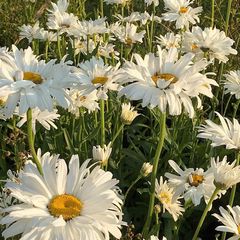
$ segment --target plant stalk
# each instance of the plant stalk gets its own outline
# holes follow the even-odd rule
[[[198,236],[199,233],[204,221],[211,206],[214,200],[214,199],[218,193],[220,189],[217,186],[213,193],[206,207],[205,208],[205,209],[198,224],[197,228],[192,239],[192,240],[196,240]]]
[[[104,105],[104,100],[102,99],[100,99],[100,114],[101,130],[101,147],[103,147],[105,143],[105,120]]]
[[[151,180],[150,197],[148,211],[147,218],[145,224],[143,228],[143,238],[145,238],[146,239],[148,234],[152,218],[153,214],[155,197],[155,181],[157,173],[158,166],[161,153],[163,146],[164,141],[166,132],[166,115],[165,113],[161,113],[160,122],[160,131],[158,143],[155,155],[153,162],[153,170],[151,176]]]
[[[32,129],[32,110],[29,108],[27,112],[27,128],[28,140],[29,146],[33,159],[32,159],[33,161],[36,165],[40,174],[43,175],[43,172],[41,164],[37,156],[34,146],[34,137]]]

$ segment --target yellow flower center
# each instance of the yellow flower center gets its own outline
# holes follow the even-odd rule
[[[200,47],[196,46],[198,45],[194,43],[191,45],[191,50],[194,51]]]
[[[203,184],[202,183],[204,179],[205,178],[201,175],[195,174],[191,174],[191,176],[189,180],[190,185],[193,186],[197,187],[199,184]]]
[[[189,10],[188,9],[187,7],[180,7],[180,8],[179,12],[181,13],[185,13]]]
[[[168,73],[159,74],[161,73],[156,73],[151,77],[154,82],[155,82],[156,84],[159,79],[164,79],[166,81],[171,81],[171,83],[175,83],[179,80],[178,79],[175,75]]]
[[[32,82],[36,84],[40,84],[44,81],[43,80],[40,74],[33,72],[24,72],[23,75],[23,79],[26,80],[32,81]]]
[[[53,198],[50,202],[48,206],[48,211],[49,209],[50,214],[56,217],[62,216],[66,222],[67,221],[70,220],[80,215],[81,211],[83,207],[83,204],[79,199],[72,195],[66,194],[61,194],[63,195],[58,195],[54,197]]]
[[[95,77],[92,81],[93,84],[102,84],[103,85],[107,82],[108,78],[104,76],[100,77]]]
[[[7,98],[8,97],[0,97],[0,107],[3,107],[5,105]]]
[[[84,101],[88,98],[85,96],[80,96],[79,100],[83,102]]]
[[[167,192],[161,192],[159,195],[159,197],[160,201],[166,203],[167,204],[171,203],[171,200],[172,196]]]
[[[125,40],[125,43],[128,45],[132,45],[133,41],[131,38],[127,37]]]

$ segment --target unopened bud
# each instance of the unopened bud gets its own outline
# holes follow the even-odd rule
[[[122,122],[126,125],[130,125],[135,118],[139,115],[136,110],[135,112],[134,109],[129,102],[128,104],[123,103],[122,105],[122,109],[121,118]]]
[[[152,171],[153,169],[153,165],[148,162],[145,163],[144,162],[140,171],[140,172],[143,177],[147,177]]]

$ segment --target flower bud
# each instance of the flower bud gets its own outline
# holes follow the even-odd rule
[[[151,164],[147,162],[148,163],[143,163],[142,167],[140,171],[140,172],[143,177],[147,177],[152,171],[153,167],[153,165],[151,165]]]
[[[134,109],[129,102],[128,104],[123,103],[122,105],[122,109],[121,118],[122,122],[126,125],[130,125],[135,118],[139,115],[136,110],[135,112]]]

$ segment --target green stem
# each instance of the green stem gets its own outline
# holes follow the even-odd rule
[[[224,111],[223,116],[225,116],[230,102],[233,95],[231,93],[226,104]]]
[[[160,122],[160,131],[158,143],[154,159],[153,164],[153,170],[151,176],[151,180],[150,197],[148,211],[147,218],[145,224],[143,228],[143,236],[146,240],[146,238],[148,234],[152,218],[154,208],[155,192],[155,180],[156,178],[159,161],[165,137],[166,129],[166,115],[165,113],[161,113]]]
[[[151,39],[149,29],[149,23],[146,24],[147,40],[149,49],[149,52],[151,52]]]
[[[238,108],[240,103],[240,99],[238,99],[238,100],[234,107],[233,118],[235,118],[237,113]]]
[[[59,59],[62,59],[61,48],[61,44],[60,39],[61,41],[60,36],[58,31],[57,34],[57,45],[58,51]]]
[[[47,40],[45,44],[45,60],[48,61],[48,53],[49,45],[49,41]]]
[[[214,26],[214,22],[215,8],[215,0],[211,0],[211,25],[212,29]]]
[[[156,8],[155,10],[155,5],[153,2],[152,6],[153,4],[153,11],[151,25],[150,40],[150,53],[152,51],[152,47],[154,32],[154,20]]]
[[[100,113],[101,129],[101,147],[103,147],[105,143],[105,123],[104,108],[104,100],[102,99],[100,99]]]
[[[125,204],[127,197],[130,191],[133,187],[142,177],[140,174],[132,183],[127,190],[125,194],[125,195],[123,202],[123,206]]]
[[[124,124],[122,124],[115,134],[114,137],[113,136],[111,143],[112,141],[112,146],[114,142],[124,127]]]
[[[43,175],[43,172],[42,167],[36,153],[34,146],[34,137],[32,129],[32,110],[29,108],[27,112],[27,127],[28,141],[30,149],[33,159],[32,159],[33,161],[36,165],[40,174]]]
[[[232,207],[233,206],[236,190],[236,185],[238,184],[236,184],[232,187],[229,200],[229,204],[228,205]],[[236,166],[240,165],[239,164],[240,158],[240,153],[238,150],[237,154],[237,158],[236,156],[237,161],[236,162]],[[221,240],[225,240],[226,238],[226,232],[223,232],[222,235]]]
[[[103,0],[100,0],[100,13],[101,17],[104,17],[103,2]]]
[[[225,27],[225,31],[226,35],[228,35],[228,31],[229,23],[230,16],[232,3],[233,0],[228,0],[227,12],[226,17]]]
[[[196,240],[198,236],[199,233],[204,221],[211,206],[214,200],[220,189],[217,186],[213,193],[206,207],[205,208],[205,209],[198,224],[197,228],[192,239],[192,240]]]
[[[225,25],[225,32],[227,36],[228,34],[228,30],[230,17],[232,2],[234,0],[228,0],[227,13],[226,12]],[[224,64],[222,61],[219,67],[218,76],[218,81],[219,83],[222,78],[222,76],[224,68]],[[215,97],[218,98],[219,93],[220,89],[219,87],[216,92]],[[213,107],[213,112],[215,111],[216,107],[215,103]]]

